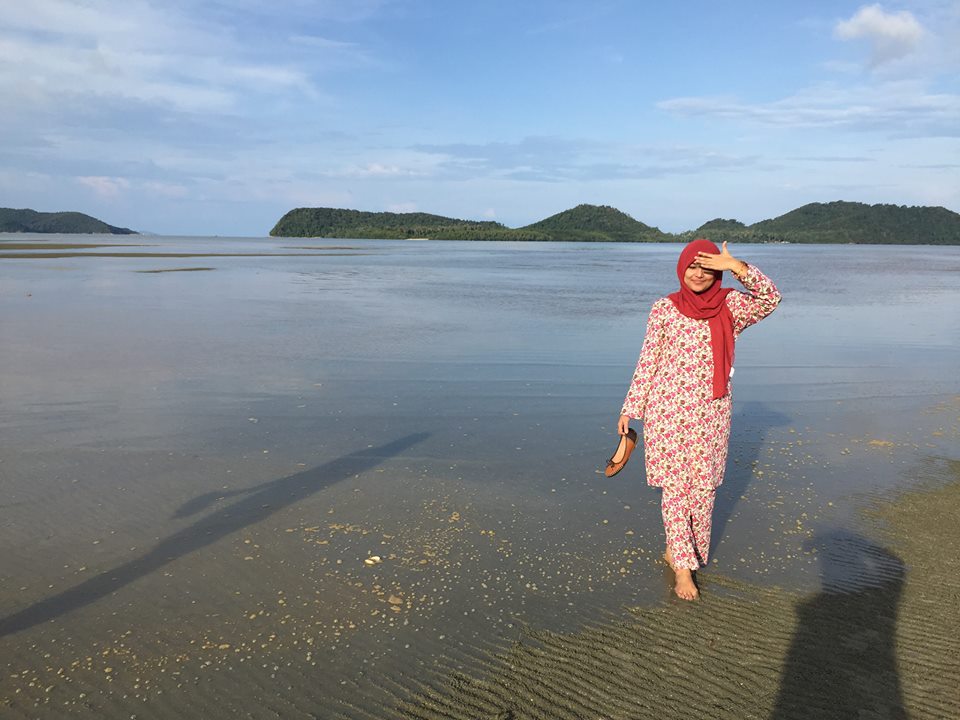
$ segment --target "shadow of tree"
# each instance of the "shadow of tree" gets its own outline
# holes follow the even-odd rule
[[[415,433],[383,445],[358,451],[311,469],[256,486],[247,491],[238,491],[231,494],[245,494],[243,498],[220,510],[204,517],[158,542],[151,550],[142,555],[0,620],[0,638],[57,618],[94,602],[186,555],[210,545],[230,534],[261,521],[281,510],[325,488],[376,466],[385,459],[398,455],[429,436],[424,433]],[[223,493],[207,493],[184,504],[173,516],[180,517],[198,512],[221,497]]]
[[[888,550],[852,533],[837,533],[815,539],[812,544],[820,553],[823,590],[798,606],[798,625],[788,653],[772,720],[820,718],[882,718],[886,720],[902,720],[906,718],[896,661],[895,634],[898,609],[905,573],[903,561]]]

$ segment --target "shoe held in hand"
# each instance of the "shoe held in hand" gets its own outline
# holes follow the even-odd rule
[[[605,476],[611,477],[617,474],[626,464],[630,456],[636,445],[638,436],[635,430],[630,428],[625,435],[620,436],[620,442],[616,450],[613,455],[609,460],[605,469]]]

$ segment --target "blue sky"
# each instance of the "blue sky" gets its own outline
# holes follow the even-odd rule
[[[884,4],[813,0],[804,3],[577,0],[460,2],[456,0],[4,0],[0,21],[0,206],[87,212],[114,224],[165,234],[265,235],[284,212],[298,206],[333,206],[375,211],[421,211],[521,226],[584,202],[611,205],[666,231],[688,230],[719,216],[753,223],[813,201],[846,200],[960,208],[960,1],[926,0]]]

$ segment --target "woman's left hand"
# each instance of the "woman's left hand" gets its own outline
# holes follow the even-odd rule
[[[746,270],[746,264],[740,260],[733,257],[728,250],[726,241],[723,241],[720,254],[715,254],[700,252],[697,256],[697,263],[702,267],[706,269],[720,271],[729,270],[738,275],[742,275]]]

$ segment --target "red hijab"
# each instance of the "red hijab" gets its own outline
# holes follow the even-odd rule
[[[680,284],[680,291],[667,295],[680,313],[687,317],[708,320],[710,329],[712,353],[714,362],[713,399],[721,398],[726,392],[734,357],[733,317],[726,303],[726,296],[733,290],[721,287],[722,273],[718,274],[714,283],[703,293],[696,293],[688,288],[684,282],[684,273],[695,260],[699,252],[714,254],[720,254],[720,250],[712,241],[703,238],[693,240],[681,252],[677,266],[677,273]]]

